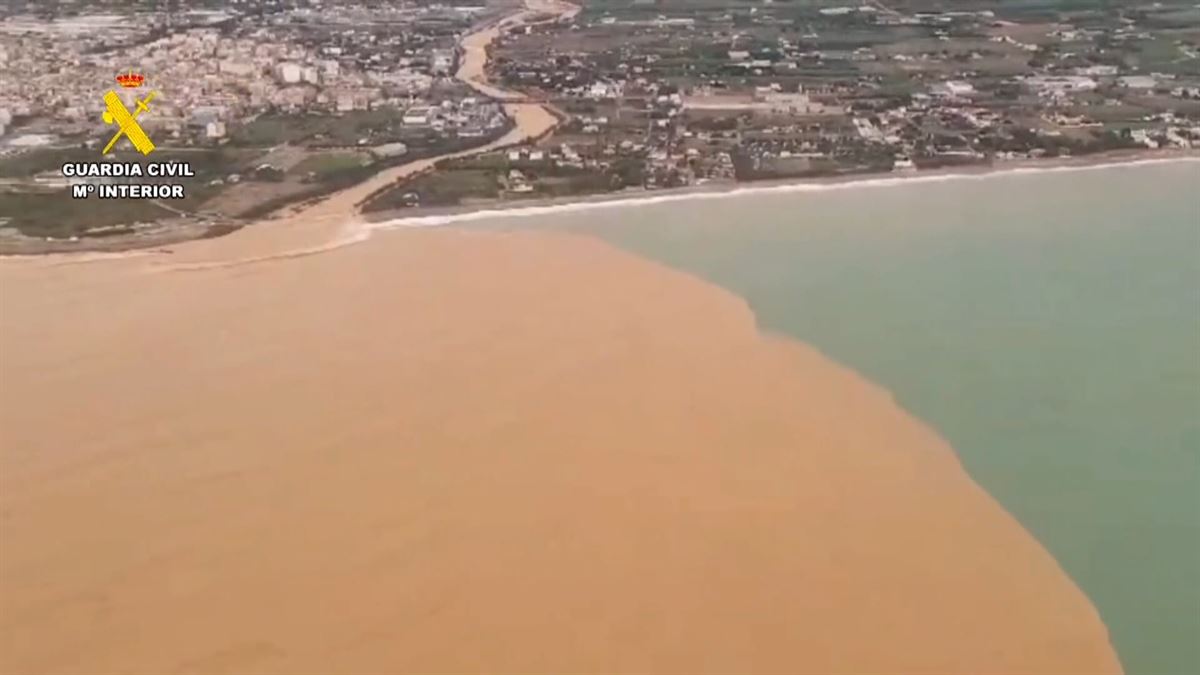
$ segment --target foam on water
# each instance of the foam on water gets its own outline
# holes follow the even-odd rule
[[[327,252],[366,241],[371,237],[371,230],[361,221],[355,220],[343,224],[335,237],[323,244],[287,250],[280,252],[235,259],[186,263],[174,263],[165,260],[162,269],[169,271],[198,271],[230,268],[252,264],[300,258]]]

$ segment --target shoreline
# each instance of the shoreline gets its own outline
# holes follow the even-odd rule
[[[659,190],[630,189],[617,192],[508,202],[498,201],[453,207],[398,209],[368,214],[358,211],[340,216],[335,213],[320,214],[320,222],[338,221],[325,228],[322,240],[306,246],[286,246],[256,257],[219,260],[208,257],[206,266],[243,264],[313,254],[368,240],[374,231],[404,228],[444,226],[497,218],[513,218],[619,207],[632,207],[689,200],[858,188],[899,187],[939,181],[994,178],[1039,173],[1116,169],[1167,163],[1200,162],[1200,149],[1118,151],[1067,158],[1015,160],[996,164],[950,167],[924,171],[865,173],[814,178],[788,178],[748,182],[717,183]],[[341,195],[360,193],[366,184],[378,185],[380,175],[297,210],[263,218],[218,235],[167,242],[155,242],[118,248],[89,248],[76,251],[0,252],[0,262],[37,259],[96,260],[134,256],[173,256],[177,248],[195,248],[206,242],[222,242],[245,232],[271,230],[283,234],[287,221],[302,220]],[[431,169],[430,164],[444,158],[433,158],[391,168],[388,173],[401,175],[396,180]],[[514,143],[506,137],[463,153],[471,154],[489,149],[494,143]],[[380,188],[375,187],[356,202],[356,207]],[[519,125],[509,135],[522,133]]]
[[[487,143],[441,155],[417,159],[383,169],[360,182],[314,200],[289,205],[255,220],[214,233],[210,229],[205,236],[181,238],[175,232],[149,240],[109,241],[107,245],[80,247],[76,250],[61,250],[69,241],[32,239],[21,244],[9,243],[14,252],[0,252],[0,259],[95,256],[110,257],[139,252],[154,254],[174,254],[176,248],[194,251],[211,260],[230,254],[228,248],[237,246],[217,243],[233,239],[244,247],[260,247],[283,255],[298,248],[307,250],[329,246],[329,241],[341,236],[342,223],[361,217],[361,207],[367,200],[407,178],[431,170],[441,161],[478,154],[540,139],[563,122],[559,112],[549,106],[524,101],[524,95],[499,88],[487,80],[488,47],[505,29],[557,20],[575,15],[581,8],[563,0],[525,0],[508,14],[491,20],[462,35],[457,48],[463,56],[454,77],[475,91],[496,101],[514,125],[506,134]],[[46,250],[36,250],[39,245],[45,245]]]
[[[629,189],[618,192],[504,202],[500,200],[454,207],[399,209],[363,215],[372,228],[437,226],[483,219],[536,215],[622,206],[632,206],[698,199],[732,197],[744,195],[818,191],[853,188],[902,186],[952,179],[974,179],[1047,172],[1097,170],[1179,162],[1200,162],[1200,149],[1119,151],[1068,158],[1016,160],[993,164],[942,168],[923,171],[875,172],[808,178],[786,178],[746,182],[724,182],[657,190]]]
[[[475,220],[733,196],[907,185],[936,181],[1200,161],[1195,151],[1167,158],[1142,153],[1009,163],[999,166],[703,186],[369,221],[353,202],[377,176],[319,203],[216,239],[185,242],[173,256],[152,249],[12,256],[63,266],[0,265],[7,311],[0,315],[0,346],[23,357],[2,363],[1,459],[0,524],[12,545],[0,588],[6,608],[1,652],[30,672],[70,672],[81,667],[181,672],[317,670],[467,672],[485,663],[502,672],[704,672],[1121,672],[1103,616],[1047,549],[965,470],[961,457],[930,424],[904,409],[887,388],[803,341],[765,331],[745,298],[672,267],[569,231],[495,233],[433,227]],[[375,230],[399,230],[361,247]],[[286,258],[288,264],[232,268]]]
[[[489,46],[504,30],[523,25],[536,25],[572,17],[583,8],[566,0],[524,0],[509,13],[491,19],[462,35],[456,48],[462,57],[454,77],[480,94],[500,103],[514,128],[491,142],[442,155],[418,159],[386,168],[356,184],[313,200],[286,206],[256,219],[194,234],[167,232],[143,239],[97,241],[69,251],[70,241],[14,238],[0,242],[0,262],[25,259],[94,260],[140,255],[178,259],[184,268],[234,265],[313,254],[364,241],[377,229],[434,226],[499,217],[509,217],[742,195],[823,190],[850,187],[911,184],[933,180],[1000,175],[1037,171],[1075,170],[1135,165],[1152,162],[1200,160],[1200,149],[1130,149],[1066,158],[1029,159],[926,170],[857,173],[813,178],[794,177],[758,181],[713,183],[660,190],[628,189],[617,192],[507,202],[498,200],[453,207],[400,209],[365,214],[363,206],[381,193],[436,168],[443,161],[540,141],[562,124],[565,115],[552,105],[525,101],[523,93],[504,89],[488,80]]]
[[[31,672],[72,672],[80,662],[114,670],[181,672],[321,670],[468,672],[487,662],[494,670],[517,672],[1121,672],[1106,629],[1094,606],[1040,543],[969,476],[953,448],[880,386],[802,342],[763,332],[745,299],[689,274],[575,233],[408,229],[376,242],[271,266],[177,274],[130,259],[57,270],[0,265],[0,344],[22,359],[0,361],[7,387],[0,391],[3,535],[12,545],[0,588],[7,659]],[[92,552],[85,569],[75,563],[80,549]]]

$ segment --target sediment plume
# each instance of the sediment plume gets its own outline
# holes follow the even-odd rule
[[[584,237],[550,232],[486,233],[439,228],[378,232],[369,243],[309,255],[226,267],[174,269],[155,256],[53,266],[34,260],[2,261],[0,276],[0,672],[9,673],[680,673],[1113,673],[1120,668],[1095,610],[1044,549],[966,475],[951,449],[880,390],[802,344],[760,334],[748,306],[720,289]]]

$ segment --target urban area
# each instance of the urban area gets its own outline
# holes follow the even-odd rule
[[[1200,7],[1194,0],[1120,3],[1055,0],[841,0],[578,0],[579,10],[508,27],[487,47],[488,86],[549,109],[558,122],[549,132],[514,145],[496,145],[515,124],[501,101],[461,76],[463,37],[523,9],[520,0],[248,0],[216,2],[38,0],[0,6],[0,241],[0,250],[26,250],[32,242],[53,247],[124,247],[221,234],[316,200],[396,165],[440,157],[432,169],[411,174],[373,195],[362,207],[368,218],[597,195],[769,180],[842,180],[865,174],[991,169],[1028,162],[1095,161],[1200,149]],[[150,112],[138,120],[157,145],[153,161],[187,160],[197,173],[183,200],[72,201],[59,168],[67,161],[144,160],[129,147],[101,156],[112,129],[102,118],[104,92],[116,89],[130,106],[153,90]],[[123,90],[114,78],[131,72],[146,79],[140,88]]]

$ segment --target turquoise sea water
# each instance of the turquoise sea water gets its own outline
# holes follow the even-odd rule
[[[1098,606],[1128,672],[1139,675],[1200,673],[1200,163],[1005,176],[812,193],[771,194],[600,210],[567,215],[566,222],[633,251],[701,276],[747,299],[764,329],[801,339],[891,390],[909,411],[932,425],[956,448],[971,475],[1037,536]]]

